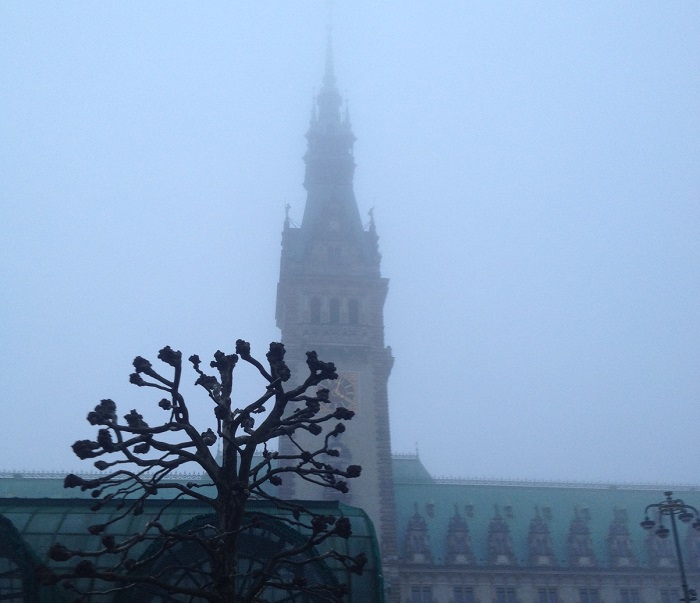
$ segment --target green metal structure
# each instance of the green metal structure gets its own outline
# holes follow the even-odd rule
[[[106,506],[97,512],[90,511],[92,500],[87,498],[58,498],[55,494],[66,492],[57,488],[61,480],[44,477],[30,478],[13,477],[0,480],[0,601],[50,602],[68,600],[62,587],[41,587],[39,576],[43,565],[59,570],[62,564],[49,559],[48,552],[53,544],[59,542],[71,550],[97,550],[101,539],[88,533],[88,526],[107,521],[118,512],[114,506]],[[323,553],[328,547],[353,556],[364,551],[368,561],[362,576],[352,574],[333,561],[314,561],[306,571],[328,584],[342,583],[350,586],[350,601],[383,603],[383,586],[380,557],[373,525],[363,510],[334,501],[309,501],[302,504],[314,512],[350,518],[353,532],[348,540],[337,538],[327,542],[316,552]],[[274,519],[285,514],[267,501],[252,501],[247,512],[263,514],[271,518],[243,541],[243,564],[252,569],[277,547],[291,545],[303,540],[303,534]],[[162,511],[161,522],[168,527],[186,529],[197,523],[208,522],[212,518],[209,508],[194,500],[167,501],[167,507],[163,510],[166,500],[148,500],[142,515],[127,517],[113,525],[110,532],[117,537],[134,533],[143,527],[157,511]],[[117,603],[123,602],[136,603],[175,601],[185,599],[167,598],[144,590],[132,589],[123,595],[106,596],[94,600]],[[192,551],[179,551],[192,565],[202,564],[206,560],[191,556]],[[314,600],[287,593],[280,601],[310,601]],[[10,491],[32,495],[19,497],[3,496]],[[39,498],[42,485],[49,497]],[[187,576],[173,576],[172,580],[185,580]],[[145,555],[147,548],[145,544],[140,552]]]

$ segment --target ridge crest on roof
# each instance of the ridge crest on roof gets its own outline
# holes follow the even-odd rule
[[[564,480],[489,478],[433,477],[434,484],[477,485],[519,487],[567,488],[625,490],[657,490],[661,489],[672,490],[678,489],[686,491],[690,490],[695,491],[700,490],[700,484],[684,483],[685,484],[656,483],[618,482]]]

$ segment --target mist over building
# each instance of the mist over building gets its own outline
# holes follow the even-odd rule
[[[331,392],[334,402],[358,413],[341,440],[340,462],[362,464],[365,473],[340,501],[364,510],[373,521],[381,548],[387,601],[419,603],[668,603],[680,599],[675,556],[669,541],[651,538],[637,526],[647,504],[657,500],[668,486],[510,480],[438,479],[427,471],[418,454],[392,454],[388,410],[402,413],[406,399],[389,399],[388,386],[394,360],[389,340],[385,341],[385,298],[392,295],[388,275],[381,269],[381,236],[403,217],[400,212],[377,221],[359,211],[353,184],[355,162],[362,165],[362,156],[355,157],[351,116],[339,91],[330,51],[307,133],[304,185],[307,197],[302,220],[298,226],[288,214],[283,226],[276,318],[290,357],[300,364],[305,350],[312,349],[338,365],[340,377]],[[83,503],[64,504],[48,523],[44,497],[58,500],[66,495],[39,476],[5,474],[0,482],[1,541],[13,544],[0,550],[9,592],[16,594],[23,587],[17,550],[41,557],[47,542],[78,524],[83,529]],[[682,540],[692,582],[697,584],[700,568],[700,543],[694,531],[683,526]],[[441,437],[430,413],[430,400],[411,400],[411,412],[425,415],[423,438]],[[334,503],[327,492],[317,493],[301,484],[285,483],[285,495]],[[464,451],[453,447],[449,461],[459,458],[465,474],[482,473]],[[695,486],[676,486],[674,492],[691,503],[699,501]],[[520,443],[510,436],[506,444],[517,453]],[[540,423],[541,431],[557,427]],[[467,436],[478,441],[479,433]]]
[[[277,323],[291,355],[300,365],[304,350],[313,349],[337,363],[340,377],[332,389],[332,401],[358,413],[341,441],[342,463],[359,462],[365,471],[342,500],[365,509],[374,522],[380,542],[388,600],[412,603],[517,603],[668,603],[679,596],[675,556],[669,542],[644,533],[638,526],[646,506],[664,489],[659,486],[619,486],[596,484],[434,479],[422,465],[418,455],[391,455],[388,403],[400,407],[401,401],[387,399],[387,385],[393,361],[391,350],[384,342],[384,307],[389,281],[380,274],[379,229],[371,215],[363,227],[353,191],[353,136],[348,114],[342,115],[329,42],[324,78],[307,134],[305,188],[308,196],[301,226],[295,227],[285,220],[277,301]],[[689,526],[684,538],[693,573],[700,571],[700,534]],[[288,495],[306,498],[326,494],[298,482],[287,490]],[[698,496],[693,488],[683,491],[693,500]],[[429,401],[421,411],[429,417]]]

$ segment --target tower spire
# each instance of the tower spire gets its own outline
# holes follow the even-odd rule
[[[364,229],[353,190],[354,162],[353,149],[354,139],[348,115],[340,116],[341,97],[336,87],[331,39],[328,35],[322,86],[316,97],[316,105],[307,134],[304,186],[307,194],[302,223],[297,227],[287,218],[283,232],[276,316],[291,366],[305,366],[305,351],[314,350],[337,363],[339,379],[331,385],[330,403],[356,411],[355,426],[344,435],[339,454],[343,455],[341,463],[357,463],[369,469],[353,492],[341,499],[364,508],[375,523],[387,558],[396,556],[395,526],[388,414],[387,383],[393,362],[391,349],[384,344],[383,308],[389,282],[381,276],[376,230],[372,219],[369,231]],[[303,479],[294,479],[284,485],[284,497],[311,498],[328,495]],[[282,439],[279,451],[295,445],[293,441]]]
[[[318,113],[318,122],[322,125],[323,129],[327,129],[330,124],[340,124],[340,108],[342,99],[337,89],[333,58],[332,37],[329,29],[327,41],[325,65],[322,87],[317,97]]]
[[[332,28],[329,24],[328,28],[326,52],[324,76],[323,80],[324,88],[335,88],[336,79],[335,78],[333,55],[332,36]]]
[[[325,66],[322,86],[316,97],[316,111],[312,113],[310,126],[307,135],[308,147],[304,158],[306,165],[304,185],[308,193],[303,222],[305,236],[310,240],[332,229],[334,237],[341,236],[359,239],[362,235],[362,225],[353,190],[353,178],[355,166],[353,155],[354,136],[351,130],[349,115],[341,116],[342,97],[337,90],[333,59],[332,39],[329,31],[326,49]]]

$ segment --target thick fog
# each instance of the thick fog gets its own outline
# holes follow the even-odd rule
[[[386,339],[396,359],[390,382],[392,449],[418,453],[435,475],[625,482],[698,483],[700,398],[700,5],[696,2],[336,2],[332,17],[336,77],[357,135],[355,191],[363,217],[373,207],[389,290],[385,311]],[[90,469],[69,451],[73,440],[95,436],[84,415],[102,398],[113,397],[122,413],[155,405],[158,398],[127,384],[134,355],[154,358],[164,344],[204,357],[245,337],[263,356],[268,342],[280,338],[273,319],[284,207],[300,223],[305,199],[302,156],[314,91],[321,85],[329,10],[323,2],[85,2],[51,3],[7,0],[0,5],[0,259],[1,271],[0,469]],[[210,407],[203,395],[193,406],[203,430],[209,426]],[[244,375],[239,393],[243,401],[262,387]]]

